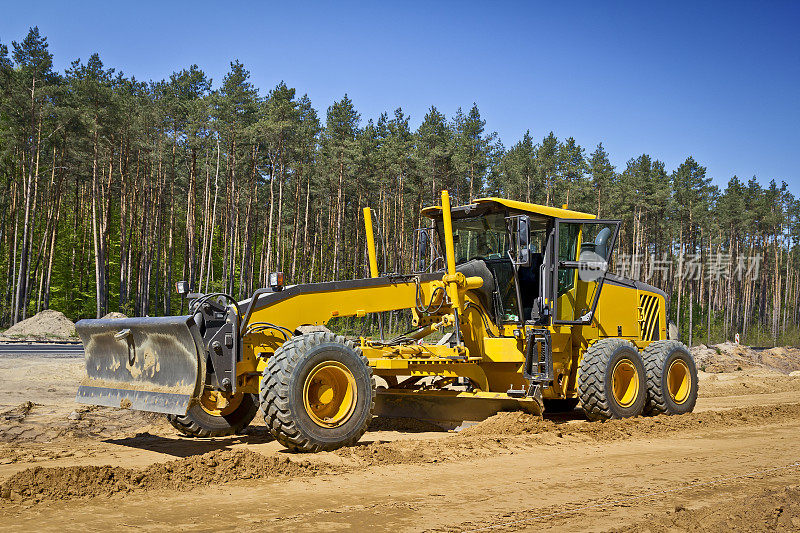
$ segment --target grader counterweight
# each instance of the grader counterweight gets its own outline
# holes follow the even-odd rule
[[[433,225],[416,231],[415,260],[419,273],[380,275],[369,208],[364,210],[371,278],[284,286],[280,272],[270,276],[270,285],[241,302],[226,294],[190,294],[190,314],[181,317],[83,320],[76,325],[85,347],[87,374],[78,390],[78,402],[166,413],[173,425],[184,434],[201,437],[224,436],[244,429],[261,409],[271,433],[285,446],[296,451],[326,451],[358,442],[374,415],[419,418],[449,424],[485,418],[501,410],[524,410],[533,413],[581,406],[589,419],[622,418],[646,413],[680,414],[693,410],[697,394],[697,371],[686,346],[667,338],[666,296],[660,289],[607,272],[620,222],[596,219],[593,215],[499,198],[480,198],[465,206],[451,207],[447,191],[442,191],[441,204],[422,210]],[[360,317],[394,310],[410,310],[414,329],[390,339],[349,339],[328,330],[324,325],[336,317]]]

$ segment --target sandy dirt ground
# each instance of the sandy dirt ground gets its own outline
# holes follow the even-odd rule
[[[695,413],[678,417],[646,417],[602,423],[588,423],[578,411],[538,419],[519,413],[503,413],[459,432],[445,432],[419,422],[376,419],[358,446],[329,453],[302,455],[286,453],[268,434],[259,416],[244,435],[210,440],[182,439],[162,417],[121,410],[80,406],[72,401],[82,372],[82,359],[34,355],[0,356],[0,530],[71,531],[115,528],[160,531],[224,531],[250,528],[261,531],[512,531],[531,530],[642,531],[800,531],[800,383],[798,350],[737,354],[712,347],[697,351],[698,364],[713,372],[701,372],[700,395]]]

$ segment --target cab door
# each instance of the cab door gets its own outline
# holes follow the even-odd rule
[[[547,283],[545,289],[548,301],[552,302],[553,325],[586,325],[592,322],[608,268],[608,264],[617,238],[620,220],[556,219],[549,254]]]

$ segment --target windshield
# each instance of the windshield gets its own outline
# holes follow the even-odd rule
[[[456,263],[460,264],[475,259],[507,259],[508,239],[505,217],[501,212],[472,218],[452,219],[454,248]],[[437,221],[437,229],[441,232],[441,225]]]

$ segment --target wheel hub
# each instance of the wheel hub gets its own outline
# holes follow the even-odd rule
[[[355,378],[350,370],[344,365],[336,361],[326,361],[316,366],[309,374],[305,381],[303,391],[304,408],[311,419],[317,424],[323,427],[329,428],[341,426],[349,419],[354,410],[357,398],[357,394]]]
[[[213,416],[227,416],[236,410],[242,402],[243,397],[243,393],[238,393],[232,396],[226,395],[218,391],[207,389],[200,398],[200,406],[204,411]]]
[[[612,373],[612,386],[614,399],[622,407],[629,407],[636,401],[639,391],[639,376],[633,363],[627,359],[622,359],[616,364]]]
[[[682,359],[677,359],[671,363],[667,373],[667,386],[669,394],[673,401],[677,404],[681,404],[685,402],[690,395],[691,389],[691,381],[689,369],[686,363]]]

